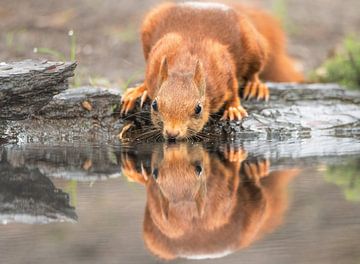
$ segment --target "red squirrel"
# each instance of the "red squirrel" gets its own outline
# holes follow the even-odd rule
[[[248,99],[252,98],[268,100],[269,96],[269,91],[266,85],[260,81],[260,78],[270,81],[281,82],[298,82],[303,80],[303,76],[295,70],[294,64],[286,53],[285,37],[278,22],[264,11],[236,4],[227,5],[222,3],[204,2],[185,2],[183,3],[166,3],[161,5],[148,13],[143,21],[141,33],[144,56],[146,60],[146,70],[145,81],[137,87],[128,89],[122,99],[121,113],[126,114],[134,108],[137,98],[141,98],[141,107],[148,96],[152,100],[151,107],[151,118],[154,126],[160,129],[165,139],[181,139],[190,137],[201,131],[211,115],[217,112],[224,106],[223,120],[240,120],[248,115],[240,103],[239,90],[239,83],[244,82],[243,98]]]
[[[171,260],[179,257],[192,259],[220,257],[248,247],[281,224],[288,204],[288,186],[290,182],[301,170],[295,168],[270,171],[270,161],[248,159],[246,150],[225,147],[221,152],[211,152],[199,144],[181,144],[155,145],[150,158],[150,170],[146,170],[141,162],[141,171],[135,166],[140,157],[132,157],[125,152],[121,157],[122,172],[128,179],[142,184],[146,187],[147,197],[144,220],[144,240],[146,245],[151,252],[163,259]]]

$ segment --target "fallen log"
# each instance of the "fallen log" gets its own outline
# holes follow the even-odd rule
[[[146,138],[142,135],[147,130],[142,127],[150,125],[149,100],[141,110],[138,102],[136,108],[125,117],[121,117],[119,113],[119,106],[121,94],[119,89],[109,89],[98,87],[85,87],[62,90],[67,78],[72,75],[74,64],[61,64],[57,75],[48,74],[46,68],[41,71],[42,83],[52,84],[55,90],[47,94],[43,85],[41,89],[44,93],[37,93],[39,88],[34,88],[36,82],[31,80],[28,74],[33,71],[28,68],[23,74],[21,72],[12,76],[12,88],[7,87],[7,94],[1,93],[0,142],[38,142],[42,143],[51,142],[107,142],[118,143],[118,135],[124,126],[130,124],[131,128],[124,134],[124,142],[155,141],[157,137]],[[270,102],[262,102],[252,101],[243,103],[249,114],[244,120],[235,122],[219,121],[220,113],[213,116],[210,122],[204,127],[202,140],[209,141],[230,141],[260,139],[274,139],[278,140],[312,138],[326,135],[358,138],[360,134],[360,94],[356,92],[350,92],[335,84],[286,84],[268,83],[271,94]],[[25,87],[29,93],[27,99],[18,101],[19,96],[13,96],[11,90],[20,91],[26,79],[24,74],[32,84]],[[26,111],[16,111],[16,105],[20,104],[22,110],[25,103],[31,104],[30,100],[42,103],[33,103],[34,107],[27,107]],[[0,85],[7,78],[0,75]],[[34,67],[39,67],[36,62]]]
[[[14,160],[7,156],[7,151],[0,151],[0,223],[5,224],[14,222],[30,224],[38,223],[65,222],[76,222],[77,218],[74,207],[70,206],[69,195],[61,190],[56,188],[50,179],[42,174],[38,168],[29,168],[19,164],[14,166],[8,162]]]
[[[69,179],[79,181],[92,182],[106,180],[110,178],[116,178],[121,176],[121,172],[118,163],[118,158],[120,154],[120,149],[107,146],[102,146],[63,144],[60,146],[49,146],[43,147],[40,145],[27,144],[25,145],[9,145],[3,147],[3,162],[7,162],[13,168],[21,168],[29,170],[36,168],[46,177],[52,178]],[[0,159],[0,167],[2,162]]]
[[[54,95],[60,93],[68,88],[68,78],[73,76],[76,64],[72,63],[41,61],[26,60],[24,61],[9,63],[0,62],[0,119],[15,120],[24,119],[35,114],[52,99]]]

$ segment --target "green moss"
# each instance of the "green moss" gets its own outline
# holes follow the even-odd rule
[[[313,81],[328,82],[333,82],[338,83],[346,87],[353,89],[360,89],[360,37],[350,36],[345,38],[341,46],[337,52],[330,58],[325,61],[310,77]]]

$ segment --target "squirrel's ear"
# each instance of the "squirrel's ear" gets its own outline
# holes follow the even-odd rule
[[[159,75],[159,79],[158,86],[160,87],[164,81],[168,78],[168,64],[166,56],[164,56],[161,62],[160,66]]]
[[[201,183],[200,188],[198,191],[198,192],[195,197],[195,201],[198,213],[198,216],[201,217],[203,216],[206,202],[206,183]]]
[[[168,220],[169,214],[169,204],[170,204],[168,199],[165,197],[161,191],[160,189],[159,197],[160,199],[160,205],[162,216],[164,220]]]
[[[194,76],[193,79],[195,83],[199,89],[201,96],[203,96],[205,91],[205,85],[206,87],[205,80],[205,76],[202,64],[199,60],[196,63]]]

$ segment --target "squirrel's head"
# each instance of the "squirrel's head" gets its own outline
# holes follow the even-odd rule
[[[198,145],[176,144],[172,144],[163,146],[162,152],[160,149],[153,154],[151,163],[152,171],[152,179],[149,185],[149,193],[155,195],[160,201],[161,212],[164,219],[168,218],[170,207],[174,207],[175,213],[176,213],[175,207],[181,207],[182,211],[186,211],[187,217],[201,217],[204,211],[206,190],[206,178],[209,171],[209,157],[203,147]]]
[[[151,113],[153,124],[161,129],[165,139],[182,139],[193,135],[202,130],[209,117],[209,112],[205,95],[206,85],[204,71],[201,62],[197,61],[193,72],[188,74],[172,72],[168,72],[168,63],[166,57],[161,61],[158,82],[158,89],[154,99],[151,104]]]
[[[132,155],[124,154],[123,172],[129,179],[146,185],[147,199],[143,224],[145,244],[152,253],[164,259],[170,260],[179,257],[192,259],[221,257],[248,246],[281,224],[288,202],[288,184],[300,170],[290,169],[269,172],[263,169],[263,162],[247,160],[241,166],[241,161],[229,160],[230,149],[222,154],[221,148],[215,151],[207,149],[200,144],[191,144],[182,143],[162,145],[156,144],[152,149],[150,159],[143,160],[145,152],[138,157],[131,151]],[[141,173],[137,167],[135,160],[129,167],[132,156],[141,159]]]
[[[152,177],[147,177],[147,204],[145,209],[144,228],[144,236],[145,244],[152,253],[164,259],[171,260],[179,257],[191,259],[214,258],[222,257],[249,246],[255,241],[281,224],[288,203],[287,190],[288,183],[299,171],[295,169],[278,171],[273,171],[257,181],[254,177],[258,177],[258,172],[235,168],[235,163],[223,159],[215,153],[209,153],[199,145],[178,145],[172,144],[152,154]],[[251,163],[247,161],[252,167],[259,163]]]

